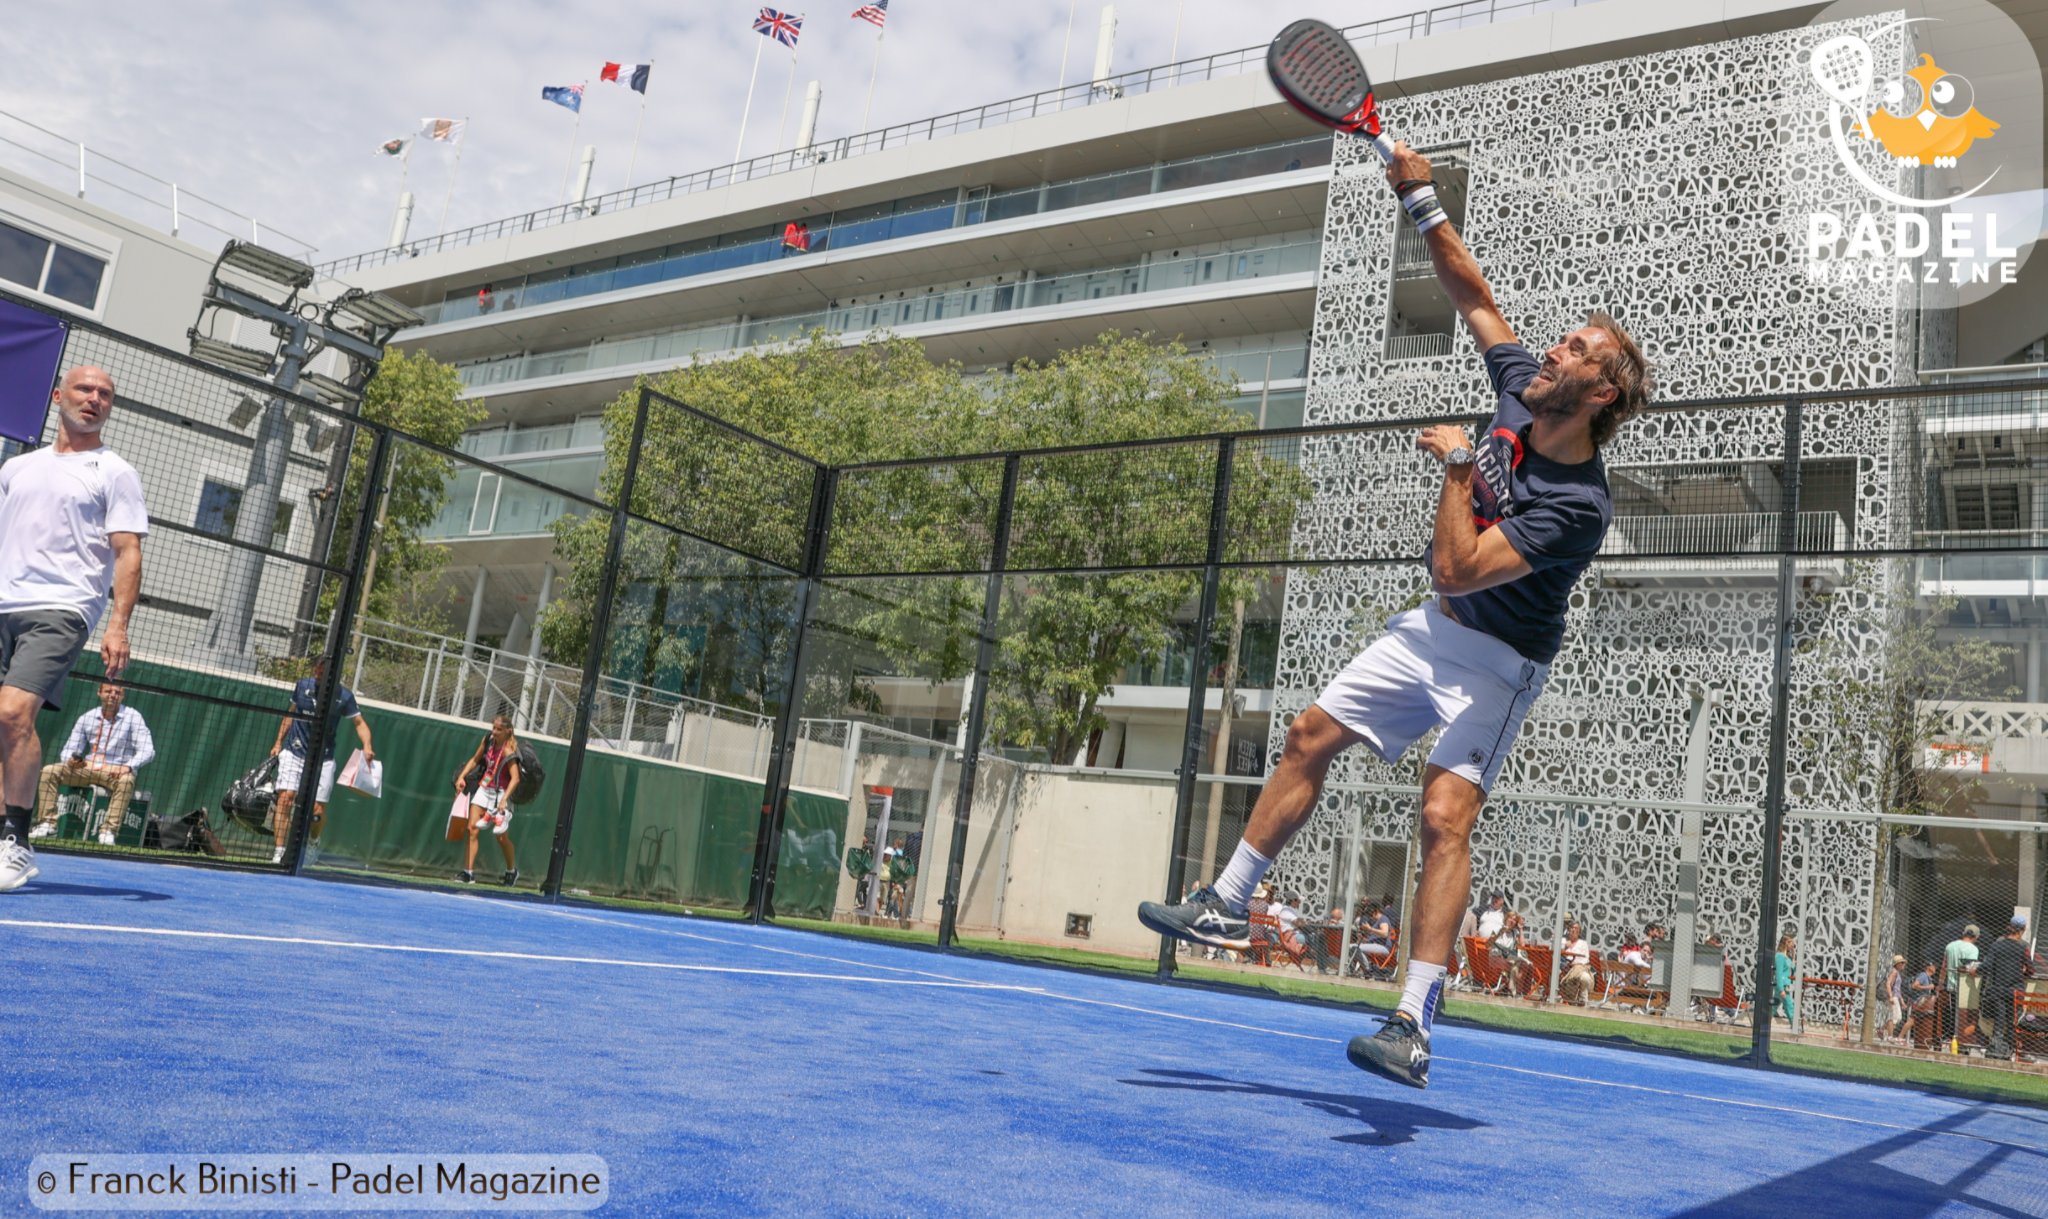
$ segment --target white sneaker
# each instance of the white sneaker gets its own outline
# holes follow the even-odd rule
[[[303,853],[302,860],[304,866],[313,866],[320,857],[321,852],[318,840],[308,840]]]
[[[111,846],[115,845],[115,835],[110,832],[101,832],[98,836],[98,842],[102,845],[107,846]]]
[[[51,836],[55,831],[54,824],[40,823],[31,828],[28,838],[32,840]]]
[[[284,855],[284,849],[280,847],[274,849],[273,855],[270,862],[273,864],[282,864]]]
[[[33,850],[10,836],[0,839],[0,892],[7,892],[18,888],[39,875]]]

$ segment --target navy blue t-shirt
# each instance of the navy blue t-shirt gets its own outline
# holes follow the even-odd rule
[[[1526,441],[1533,416],[1519,394],[1539,372],[1539,362],[1519,343],[1499,343],[1483,353],[1487,371],[1498,396],[1496,411],[1484,434],[1477,439],[1472,486],[1473,514],[1479,531],[1497,526],[1532,570],[1523,577],[1464,596],[1443,596],[1457,621],[1503,640],[1526,658],[1547,665],[1561,647],[1569,593],[1599,549],[1612,517],[1612,499],[1600,457],[1576,465],[1553,461],[1534,451]]]
[[[317,712],[317,680],[308,676],[295,685],[291,701],[291,712],[298,717],[289,727],[284,749],[302,758],[307,757],[313,717]],[[333,758],[337,735],[342,724],[360,715],[355,695],[345,686],[337,684],[334,691],[322,761]]]

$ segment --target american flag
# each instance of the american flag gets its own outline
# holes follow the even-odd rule
[[[753,27],[756,32],[794,48],[800,36],[803,18],[770,8],[762,7]]]
[[[865,4],[851,14],[854,18],[868,21],[880,28],[885,25],[888,0],[875,0],[875,3]]]

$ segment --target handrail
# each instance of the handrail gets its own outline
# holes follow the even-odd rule
[[[21,171],[48,181],[61,175],[63,185],[81,199],[89,199],[89,187],[95,183],[132,208],[139,204],[150,210],[146,222],[166,229],[172,237],[180,237],[182,225],[197,224],[220,234],[223,238],[246,240],[276,248],[281,237],[290,251],[309,258],[317,248],[311,243],[213,201],[169,180],[127,163],[10,112],[0,111],[0,120],[17,125],[64,148],[63,157],[0,133],[0,144],[25,153],[26,162],[14,159],[17,167],[25,163],[33,168]],[[117,181],[96,170],[107,166],[122,170],[143,188]],[[192,204],[198,204],[219,217],[230,218],[233,223],[221,223],[193,213]],[[109,207],[133,219],[142,219],[119,207]],[[91,200],[106,205],[106,196],[94,195]],[[46,165],[57,167],[58,175],[52,175]]]
[[[584,201],[537,210],[322,264],[322,274],[333,276],[571,222],[608,211],[634,207],[844,159],[1103,102],[1263,69],[1267,47],[1262,44],[1044,91],[758,157],[603,194]],[[1598,0],[1463,0],[1453,3],[1345,27],[1342,32],[1353,43],[1407,42],[1436,32],[1492,23],[1503,18],[1589,4]]]

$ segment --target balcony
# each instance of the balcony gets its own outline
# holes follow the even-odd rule
[[[1919,591],[1922,596],[1968,596],[2031,597],[2048,596],[2048,554],[2003,552],[1995,548],[2025,549],[2048,546],[2048,530],[2025,529],[2005,531],[1925,531],[1914,534],[1916,547],[1942,548],[1942,553],[1922,556],[1916,560]]]
[[[1601,582],[1614,586],[1655,586],[1697,584],[1752,584],[1776,579],[1781,514],[1773,512],[1616,516],[1603,544],[1597,569]],[[1833,511],[1798,512],[1794,524],[1795,548],[1802,553],[1794,565],[1798,574],[1832,586],[1846,576],[1846,554],[1850,543],[1848,523]]]
[[[809,253],[819,253],[980,224],[1327,165],[1331,156],[1331,139],[1317,136],[1232,152],[1150,165],[1131,170],[986,194],[968,194],[885,214],[862,208],[839,214],[810,229]],[[787,256],[780,233],[755,230],[658,248],[540,277],[495,283],[488,297],[470,290],[419,308],[428,325],[499,315],[546,304],[778,261]]]
[[[1319,238],[1256,248],[1197,255],[1168,261],[1147,262],[1003,284],[991,284],[881,302],[844,306],[766,319],[734,319],[649,335],[605,341],[566,351],[506,356],[461,366],[458,371],[468,389],[645,364],[681,364],[694,355],[799,338],[814,329],[850,334],[964,320],[1002,313],[1150,293],[1168,292],[1289,274],[1312,274],[1319,266]]]
[[[459,451],[483,459],[503,459],[529,454],[550,453],[569,450],[601,449],[605,440],[602,416],[589,416],[570,423],[538,427],[496,429],[464,433],[457,446]]]
[[[465,465],[451,478],[441,514],[420,534],[425,541],[446,542],[547,536],[559,518],[587,510],[585,505],[550,489],[503,477],[495,472]],[[603,461],[601,452],[508,462],[519,471],[571,493],[595,497]]]

